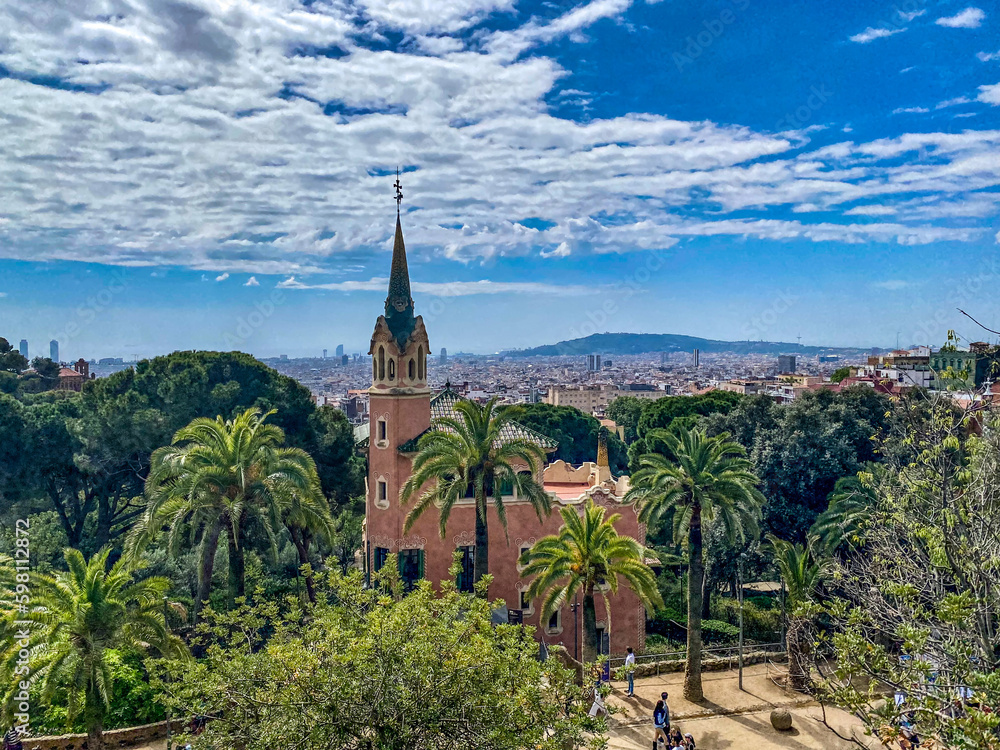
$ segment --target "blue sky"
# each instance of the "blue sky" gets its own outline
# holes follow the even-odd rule
[[[775,0],[529,2],[494,0],[84,0],[64,6],[9,0],[0,13],[0,336],[31,341],[34,354],[53,336],[62,342],[62,356],[145,356],[181,348],[245,349],[262,356],[312,354],[344,342],[349,351],[363,351],[384,300],[394,218],[393,169],[404,165],[404,223],[417,311],[424,314],[433,347],[482,352],[547,343],[600,331],[672,332],[728,339],[759,338],[837,345],[938,344],[952,327],[969,339],[983,338],[955,307],[1000,325],[1000,9],[995,4],[941,1],[789,3]]]

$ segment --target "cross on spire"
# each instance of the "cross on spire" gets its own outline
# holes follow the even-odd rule
[[[394,186],[396,192],[395,197],[397,204],[397,215],[400,211],[400,205],[403,198],[403,194],[401,189],[400,174],[399,169],[397,166],[396,175],[396,180]]]

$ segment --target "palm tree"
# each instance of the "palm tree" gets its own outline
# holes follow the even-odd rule
[[[254,407],[239,414],[231,420],[199,418],[177,432],[171,445],[154,451],[146,484],[148,505],[128,536],[127,555],[135,559],[166,525],[170,527],[168,539],[170,550],[176,550],[185,531],[189,531],[192,539],[200,538],[200,559],[195,608],[195,621],[202,603],[208,599],[220,533],[227,533],[229,550],[229,606],[245,592],[244,554],[248,527],[255,522],[265,533],[274,552],[277,548],[276,535],[285,514],[291,524],[324,532],[333,526],[328,506],[322,495],[315,465],[309,455],[300,449],[282,447],[284,432],[266,421],[275,411],[264,414]]]
[[[627,497],[638,505],[640,522],[653,523],[672,513],[673,535],[676,544],[687,543],[688,580],[687,646],[684,694],[689,701],[703,700],[701,676],[702,644],[701,622],[705,573],[703,554],[703,522],[710,521],[721,525],[729,544],[734,545],[760,534],[757,520],[764,498],[756,488],[759,482],[741,445],[730,440],[727,432],[710,438],[700,429],[689,430],[681,426],[670,431],[653,429],[646,437],[649,445],[662,445],[662,452],[643,454],[639,460],[640,468],[632,478],[632,486]]]
[[[152,577],[136,581],[134,575],[140,568],[123,557],[108,570],[109,548],[105,548],[86,560],[78,550],[66,548],[64,556],[69,570],[51,576],[33,575],[32,611],[18,615],[37,624],[32,640],[28,679],[32,682],[42,681],[42,698],[49,701],[57,688],[68,687],[70,719],[83,713],[88,735],[87,750],[104,750],[103,729],[114,679],[106,656],[111,649],[146,651],[152,648],[164,657],[186,657],[187,650],[182,641],[167,630],[164,610],[165,596],[171,584],[168,578]],[[13,696],[8,692],[5,703]]]
[[[595,661],[599,652],[596,618],[595,593],[601,591],[607,615],[607,633],[611,628],[611,609],[604,587],[613,595],[618,593],[620,576],[648,608],[663,607],[653,571],[644,562],[645,556],[653,553],[631,537],[619,535],[614,525],[622,516],[616,513],[605,519],[606,509],[595,505],[589,497],[580,516],[575,508],[567,507],[560,510],[564,522],[558,534],[544,537],[523,553],[520,559],[522,577],[534,576],[527,590],[529,599],[543,598],[539,622],[544,622],[582,591],[584,632],[583,655],[584,664]]]
[[[805,546],[782,540],[770,535],[768,539],[775,553],[775,560],[786,587],[789,616],[787,639],[790,687],[803,693],[810,688],[811,678],[809,626],[815,614],[814,594],[827,569],[826,563],[817,561],[814,555],[815,541],[812,537]]]
[[[488,554],[489,534],[487,518],[491,502],[506,536],[507,523],[501,488],[508,487],[532,504],[540,520],[551,512],[551,501],[543,486],[535,477],[545,463],[546,455],[542,447],[528,438],[503,436],[504,430],[514,422],[510,414],[496,408],[496,398],[481,406],[474,401],[462,400],[455,404],[456,416],[436,419],[432,430],[420,438],[411,473],[402,490],[401,498],[403,505],[416,498],[405,520],[404,530],[408,531],[416,521],[432,504],[438,507],[440,532],[443,539],[451,511],[460,500],[471,495],[476,507],[475,532],[474,581],[478,582],[488,571]],[[530,473],[520,473],[526,467]]]
[[[862,541],[864,527],[870,517],[875,504],[875,494],[873,489],[858,475],[839,478],[829,496],[829,505],[827,510],[820,513],[810,530],[810,536],[815,536],[820,544],[832,554],[843,544],[855,545]]]

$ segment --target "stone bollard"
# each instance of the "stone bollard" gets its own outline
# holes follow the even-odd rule
[[[773,727],[779,731],[787,731],[791,729],[792,725],[792,715],[787,709],[781,708],[775,708],[770,715],[770,720]]]

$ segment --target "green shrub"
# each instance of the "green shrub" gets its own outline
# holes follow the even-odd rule
[[[775,642],[780,636],[781,620],[780,609],[762,609],[747,598],[744,602],[744,635],[747,640],[763,643]],[[739,605],[736,599],[717,597],[712,602],[712,618],[729,623],[738,629],[739,617]]]
[[[669,609],[660,609],[647,623],[647,641],[654,636],[659,636],[668,640],[682,643],[686,641],[687,636],[686,629],[687,618],[675,610]],[[702,622],[702,636],[705,643],[710,644],[728,643],[738,639],[738,628],[727,622],[709,619]]]
[[[739,631],[738,627],[726,622],[715,620],[702,620],[702,634],[704,642],[708,644],[721,643],[730,643],[738,639]]]

